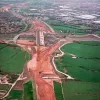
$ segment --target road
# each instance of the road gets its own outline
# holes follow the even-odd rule
[[[35,79],[37,95],[38,100],[55,100],[55,96],[53,88],[53,80],[48,79],[44,79],[43,80],[42,75],[44,75],[44,73],[50,74],[55,77],[59,77],[60,76],[56,75],[55,71],[52,66],[51,61],[51,57],[50,57],[55,50],[60,46],[60,42],[56,43],[54,46],[50,47],[45,47],[44,35],[45,33],[49,33],[53,31],[51,30],[46,26],[47,25],[43,23],[36,20],[34,20],[33,23],[37,25],[34,25],[34,29],[32,29],[36,31],[36,33],[35,34],[31,33],[35,36],[36,36],[36,40],[38,41],[36,45],[33,44],[33,45],[30,45],[28,44],[32,44],[32,40],[31,42],[30,42],[26,40],[26,42],[24,39],[24,42],[20,40],[18,40],[18,37],[21,35],[29,35],[29,33],[28,32],[24,33],[22,33],[14,37],[14,42],[18,45],[22,47],[26,50],[31,54],[32,58],[27,64],[28,71],[30,72],[31,77],[33,80],[34,81]],[[34,45],[34,47],[34,48],[33,50],[33,46]]]
[[[54,57],[51,63],[51,58],[52,54],[55,50],[59,48],[60,50],[61,46],[62,46],[66,44],[71,43],[74,41],[80,41],[80,40],[84,41],[88,41],[88,39],[91,40],[100,41],[100,39],[97,39],[99,38],[92,35],[85,35],[87,36],[82,36],[81,38],[76,36],[72,37],[68,37],[65,39],[63,39],[59,41],[52,46],[48,47],[45,47],[45,45],[42,45],[42,47],[40,42],[37,42],[37,46],[34,46],[35,49],[33,51],[32,46],[26,48],[32,53],[30,53],[32,57],[32,59],[28,62],[27,66],[31,76],[34,81],[35,79],[36,85],[37,96],[38,100],[55,100],[55,96],[53,86],[53,81],[55,80],[49,79],[43,79],[42,76],[43,76],[47,75],[46,76],[50,74],[51,75],[54,77],[59,77],[55,72],[55,70],[58,72],[67,76],[69,80],[70,79],[74,79],[72,77],[68,75],[57,70],[57,69],[54,63]],[[42,38],[38,36],[40,36],[41,35],[37,35],[37,37],[35,38],[40,39]],[[64,53],[61,55],[56,56],[56,57],[63,56]],[[53,62],[53,67],[52,65]],[[40,41],[42,40],[38,40]],[[55,67],[55,69],[53,68]]]

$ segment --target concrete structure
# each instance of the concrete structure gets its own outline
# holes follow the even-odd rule
[[[43,32],[39,31],[41,32],[37,32],[36,37],[36,44],[42,46],[46,45],[45,44],[44,40],[44,36]]]

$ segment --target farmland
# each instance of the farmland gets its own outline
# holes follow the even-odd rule
[[[34,100],[33,94],[32,83],[31,81],[24,84],[24,100]]]
[[[64,100],[62,92],[62,88],[60,83],[54,82],[54,89],[56,97],[56,100]]]
[[[46,20],[46,24],[47,22],[53,29],[59,33],[60,31],[60,33],[73,34],[81,35],[86,34],[93,33],[100,34],[100,30],[98,28],[95,32],[92,28],[92,26],[82,25],[80,25],[76,24],[78,25],[70,24],[66,24],[63,22],[56,20]]]
[[[0,44],[0,70],[4,71],[4,72],[17,74],[21,73],[23,69],[25,64],[30,58],[30,57],[26,51],[21,51],[23,50],[19,47],[15,45],[5,44]],[[19,64],[18,62],[19,60]]]
[[[79,99],[84,100],[99,100],[100,98],[100,94],[99,96],[100,92],[100,83],[96,83],[86,82],[70,81],[70,80],[66,82],[63,81],[62,87],[63,87],[64,96],[65,100],[81,100]]]
[[[19,100],[22,100],[23,91],[17,90],[12,90],[7,98],[3,100],[17,100],[15,99]]]
[[[68,74],[75,78],[79,79],[83,81],[96,82],[100,82],[99,76],[100,74],[100,66],[99,68],[100,62],[100,54],[99,56],[100,50],[100,45],[99,47],[100,43],[98,42],[81,42],[80,44],[78,43],[71,43],[66,45],[61,48],[61,50],[65,52],[65,55],[58,60],[57,60],[58,58],[55,59],[56,64],[59,70],[63,72],[65,71],[63,70],[66,70]],[[72,54],[77,58],[73,58],[71,54]]]
[[[68,74],[72,77],[76,79],[74,80],[66,80],[68,81],[63,80],[62,83],[62,90],[64,94],[64,99],[67,100],[99,100],[100,98],[100,77],[99,79],[100,73],[100,66],[99,68],[100,62],[100,46],[100,42],[86,41],[82,42],[77,42],[68,44],[62,47],[61,50],[66,53],[65,54],[63,57],[59,58],[55,58],[55,62],[57,66],[58,69],[63,72]],[[60,90],[59,87],[58,89]]]

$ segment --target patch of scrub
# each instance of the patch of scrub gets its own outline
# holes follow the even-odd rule
[[[10,89],[11,85],[5,84],[0,84],[0,90],[4,90],[8,91]]]

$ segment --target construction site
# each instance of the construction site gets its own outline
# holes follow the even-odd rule
[[[76,65],[76,68],[71,65],[73,63],[77,65],[75,62],[79,63],[75,59],[91,59],[89,58],[92,57],[91,60],[94,56],[98,57],[98,55],[91,55],[95,52],[91,53],[90,51],[90,56],[86,58],[83,56],[89,53],[87,49],[87,53],[82,51],[83,52],[77,51],[80,50],[79,48],[84,48],[96,50],[100,45],[100,38],[99,36],[95,34],[77,35],[70,34],[64,35],[59,34],[49,25],[42,20],[37,17],[33,19],[29,19],[24,16],[23,16],[12,11],[11,13],[18,18],[22,18],[24,22],[25,21],[31,24],[31,26],[27,31],[23,31],[18,34],[14,35],[11,39],[0,39],[0,92],[0,99],[3,100],[16,100],[14,99],[23,100],[74,100],[73,98],[75,97],[75,100],[78,100],[77,98],[79,98],[83,97],[83,99],[81,100],[84,100],[84,99],[86,95],[90,96],[85,100],[92,100],[91,98],[95,98],[97,95],[96,100],[99,100],[100,96],[98,93],[99,89],[100,90],[99,86],[100,78],[99,80],[97,76],[99,76],[99,71],[97,71],[97,69],[99,70],[98,65],[96,70],[93,66],[93,68],[89,69],[82,67],[82,66],[78,68]],[[88,79],[83,77],[84,76],[83,74],[84,70],[89,71],[90,72],[86,72],[87,76],[88,74],[90,75]],[[13,5],[3,7],[2,9],[8,11]],[[91,89],[91,86],[94,86],[95,90]],[[82,72],[82,75],[77,74],[78,72]],[[97,79],[95,81],[94,78],[96,74]],[[20,3],[20,5],[25,5],[24,3]],[[78,87],[78,84],[80,88],[81,86],[81,91]],[[89,48],[86,46],[83,45],[86,45],[90,46]],[[90,71],[92,72],[93,76],[89,74],[91,74]],[[76,69],[73,71],[72,67]],[[83,89],[85,86],[85,84],[87,88]],[[88,90],[89,89],[92,91],[87,92]],[[72,46],[66,47],[71,44]],[[100,52],[98,49],[97,53],[99,53]],[[93,84],[98,84],[96,88],[96,85]],[[85,41],[89,41],[87,42],[85,44]],[[80,44],[84,46],[81,47]],[[98,91],[96,91],[97,89],[98,87]],[[74,43],[76,46],[73,45]],[[14,95],[17,94],[18,96]],[[84,55],[81,55],[83,53]],[[73,89],[73,91],[70,90]],[[67,60],[70,59],[72,60]],[[15,80],[12,79],[14,78]]]

